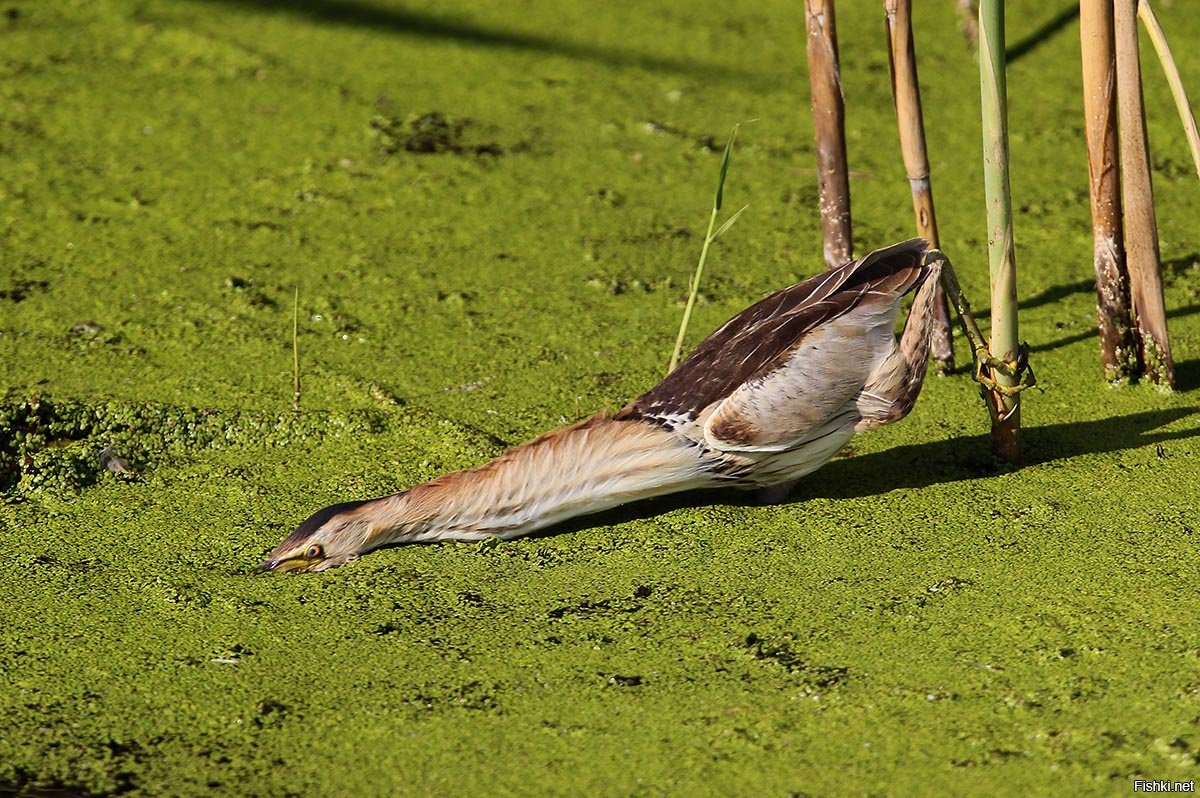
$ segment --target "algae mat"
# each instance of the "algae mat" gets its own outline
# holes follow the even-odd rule
[[[1165,85],[1145,70],[1170,319],[1182,390],[1174,394],[1101,383],[1095,337],[1076,26],[1069,4],[1010,3],[1013,156],[1023,324],[1042,386],[1025,403],[1029,465],[1007,472],[989,458],[984,414],[965,375],[931,380],[909,420],[863,438],[776,508],[705,494],[618,511],[524,541],[388,549],[323,575],[257,579],[248,573],[290,527],[324,503],[381,494],[484,459],[547,428],[620,404],[659,379],[668,359],[726,131],[747,118],[727,187],[727,204],[752,206],[713,252],[691,340],[759,297],[822,267],[800,13],[795,4],[551,3],[216,0],[6,1],[0,24],[0,489],[0,793],[113,795],[1126,795],[1134,778],[1194,780],[1200,751],[1200,582],[1197,576],[1200,390],[1200,203]],[[933,169],[945,244],[977,305],[987,305],[976,74],[949,4],[922,4],[916,19]],[[844,4],[840,16],[859,249],[907,238],[912,227],[875,4]],[[1159,8],[1189,84],[1200,80],[1200,17],[1165,1]],[[291,302],[300,285],[303,412],[291,412]]]

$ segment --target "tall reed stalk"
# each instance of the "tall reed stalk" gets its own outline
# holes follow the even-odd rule
[[[834,0],[805,0],[807,27],[807,51],[819,186],[820,210],[823,230],[825,262],[828,268],[835,268],[851,260],[853,256],[849,184],[844,125],[844,102],[839,67]]]
[[[911,0],[884,0],[893,96],[897,115],[901,150],[912,195],[918,235],[926,239],[933,249],[940,248],[926,146],[914,43],[911,24]],[[931,353],[941,372],[946,374],[954,369],[954,354],[950,323],[949,307],[943,285],[936,288],[934,311],[935,319]]]
[[[1020,354],[1017,312],[1017,290],[1009,175],[1004,17],[1003,0],[979,0],[979,60],[983,132],[983,152],[991,289],[991,356],[1006,362],[1016,363]],[[1009,463],[1019,463],[1021,455],[1020,419],[1020,396],[1016,392],[1018,377],[994,369],[993,375],[997,388],[988,392],[992,421],[992,443],[995,454]]]
[[[1114,27],[1118,105],[1120,126],[1120,154],[1126,255],[1130,281],[1130,293],[1137,330],[1143,376],[1164,387],[1175,388],[1175,376],[1167,329],[1158,244],[1158,237],[1146,134],[1138,49],[1137,0],[1114,0]]]
[[[1101,362],[1106,380],[1116,383],[1136,377],[1140,371],[1137,344],[1130,308],[1128,275],[1125,262],[1121,205],[1112,0],[1081,0],[1080,15],[1084,110],[1089,164],[1094,268],[1096,276],[1097,314],[1101,345]]]
[[[1162,66],[1174,99],[1189,145],[1195,170],[1200,178],[1200,134],[1177,67],[1169,47],[1164,33],[1148,0],[1138,0],[1138,15],[1147,31]]]

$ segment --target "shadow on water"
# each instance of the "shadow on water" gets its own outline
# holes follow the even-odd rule
[[[742,70],[659,55],[607,47],[581,42],[562,41],[546,36],[487,27],[464,19],[378,5],[362,0],[202,0],[249,10],[285,13],[323,24],[366,28],[414,38],[441,39],[495,48],[525,50],[600,62],[615,66],[637,67],[649,70],[713,77],[750,77]]]
[[[800,484],[793,500],[816,497],[837,498],[865,497],[899,489],[919,489],[938,484],[989,476],[1003,470],[990,455],[990,443],[987,434],[898,447],[881,452],[833,461]],[[1159,410],[1080,423],[1066,423],[1022,428],[1027,467],[1086,455],[1116,452],[1162,442],[1200,437],[1200,425],[1173,431],[1158,431],[1163,427],[1200,412],[1200,406]]]
[[[1035,31],[1017,42],[1006,48],[1006,60],[1011,63],[1017,61],[1043,44],[1072,23],[1078,16],[1078,6],[1073,4],[1066,7],[1055,16],[1046,22]]]
[[[1019,309],[1024,311],[1060,301],[1076,294],[1093,292],[1096,280],[1092,277],[1065,284],[1051,287],[1035,295],[1019,297]],[[1182,256],[1161,261],[1162,272],[1177,278],[1200,264],[1200,252],[1195,252]],[[1192,305],[1168,311],[1168,318],[1187,315],[1200,309],[1199,305]],[[978,319],[987,319],[990,315],[990,306],[984,306],[972,309]]]
[[[1094,288],[1094,279],[1084,279],[1078,281],[1058,286],[1053,286],[1037,294],[1019,299],[1019,309],[1023,311],[1057,302],[1070,296],[1080,293],[1091,292]],[[990,315],[990,306],[984,306],[978,309],[972,308],[972,311],[978,319],[986,320]]]
[[[1096,337],[1098,333],[1097,327],[1092,327],[1088,330],[1051,341],[1031,346],[1030,351],[1034,353],[1050,351],[1085,340]],[[1200,312],[1200,304],[1192,304],[1168,310],[1165,315],[1169,319],[1180,318],[1195,314]],[[1195,376],[1187,380],[1179,376],[1177,366],[1177,382],[1180,390],[1189,390],[1198,385]]]
[[[1177,387],[1179,391],[1188,391],[1200,387],[1200,359],[1194,359],[1189,361],[1179,362],[1175,363],[1175,371]]]
[[[785,504],[800,504],[811,498],[861,498],[901,489],[914,489],[990,476],[1008,470],[992,457],[987,434],[897,447],[885,451],[835,460],[803,480]],[[1089,454],[1117,452],[1172,440],[1181,440],[1200,436],[1200,424],[1171,432],[1158,429],[1200,412],[1200,406],[1159,410],[1086,422],[1057,424],[1023,428],[1027,467]],[[711,505],[743,505],[755,503],[750,494],[732,490],[683,493],[646,501],[571,520],[542,531],[537,536],[553,535],[651,518],[678,509]],[[1194,370],[1199,362],[1193,361],[1188,367]]]
[[[1095,280],[1090,278],[1063,285],[1049,288],[1031,297],[1021,299],[1019,305],[1021,309],[1031,309],[1056,302],[1078,293],[1088,293],[1094,290]]]

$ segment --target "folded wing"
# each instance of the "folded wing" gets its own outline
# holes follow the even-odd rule
[[[621,415],[653,419],[673,426],[703,418],[705,442],[714,448],[730,451],[773,451],[791,449],[823,434],[840,415],[854,412],[853,402],[882,360],[894,353],[897,344],[893,333],[901,297],[920,283],[925,273],[921,261],[928,245],[920,238],[875,251],[857,261],[782,290],[747,309],[712,334],[664,381],[626,408]]]

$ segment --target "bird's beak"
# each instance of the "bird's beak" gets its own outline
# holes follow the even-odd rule
[[[282,557],[280,558],[269,558],[260,565],[253,573],[260,574],[279,572],[298,571],[305,571],[315,564],[314,561],[308,560],[301,557]]]

